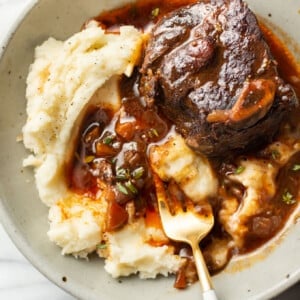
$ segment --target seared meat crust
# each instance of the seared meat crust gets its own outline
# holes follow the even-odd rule
[[[277,66],[264,39],[255,16],[244,2],[240,0],[213,0],[199,2],[172,12],[162,18],[153,29],[145,52],[145,56],[141,70],[142,75],[140,89],[149,106],[154,102],[161,107],[167,117],[175,123],[177,131],[182,134],[189,146],[195,150],[210,156],[223,155],[234,150],[245,150],[270,141],[276,133],[282,120],[297,104],[297,99],[291,87],[278,76]]]

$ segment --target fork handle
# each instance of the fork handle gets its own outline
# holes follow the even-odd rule
[[[217,297],[215,292],[213,286],[210,275],[205,262],[201,251],[197,242],[192,244],[192,249],[195,262],[198,274],[200,284],[202,288],[203,298],[203,300],[217,300]]]
[[[214,289],[213,289],[203,292],[202,297],[203,295],[203,300],[218,300],[218,298],[217,297]]]

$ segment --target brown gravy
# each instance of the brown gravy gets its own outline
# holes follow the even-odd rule
[[[160,222],[157,211],[155,191],[147,156],[147,148],[150,143],[157,142],[166,136],[172,125],[157,108],[146,108],[136,88],[139,80],[139,74],[137,69],[131,78],[122,78],[120,85],[123,114],[115,114],[97,107],[91,108],[82,126],[81,134],[74,159],[70,167],[70,173],[68,177],[70,188],[79,193],[87,193],[95,198],[99,185],[99,180],[111,189],[109,209],[108,213],[109,217],[108,231],[118,230],[127,223],[129,217],[126,208],[127,203],[134,203],[136,216],[144,216],[147,224],[161,228]],[[234,254],[249,252],[265,243],[280,231],[295,208],[300,195],[300,153],[296,153],[280,171],[276,182],[278,191],[273,199],[261,199],[260,205],[264,208],[264,213],[253,216],[247,225],[248,231],[245,245],[238,249],[229,249],[227,260]],[[142,0],[110,12],[106,12],[95,18],[108,32],[118,32],[119,26],[128,24],[133,25],[142,30],[147,30],[164,14],[181,6],[196,2],[191,0],[180,0],[164,1],[152,0],[146,1]],[[274,57],[277,61],[279,74],[285,81],[291,84],[300,99],[300,73],[299,68],[288,49],[269,28],[260,23],[262,31]],[[226,160],[212,162],[222,185],[220,189],[225,197],[234,193],[243,193],[243,187],[227,179],[228,172],[236,172],[238,168],[234,163],[233,157]],[[175,287],[184,288],[189,283],[194,281],[196,277],[190,251],[185,245],[175,244],[178,253],[182,253],[189,258],[185,267],[178,273]],[[229,236],[220,224],[216,223],[212,233],[201,243],[210,271],[214,273],[219,270],[210,261],[209,246],[214,238],[228,240]],[[249,153],[244,157],[256,157],[263,158],[273,164],[277,154],[260,150],[255,153]],[[299,127],[299,118],[300,112],[298,109],[282,126]],[[222,196],[211,200],[215,215],[219,213]],[[177,185],[172,182],[167,187],[171,193],[182,193]],[[299,133],[295,130],[295,139],[300,138]],[[136,119],[134,127],[131,119]]]

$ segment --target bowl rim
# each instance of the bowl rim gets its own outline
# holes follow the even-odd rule
[[[26,0],[28,1],[26,5],[21,9],[17,16],[9,27],[4,35],[4,38],[0,48],[0,59],[1,61],[4,54],[10,41],[19,27],[20,27],[23,21],[33,8],[35,6],[38,4],[39,0]]]
[[[44,276],[54,284],[74,297],[79,297],[72,290],[55,279],[55,277],[43,267],[42,263],[39,262],[38,257],[32,254],[32,249],[30,245],[25,240],[23,236],[19,234],[14,228],[14,223],[12,219],[6,209],[3,201],[0,195],[0,220],[1,224],[11,240],[16,247],[23,256],[27,259],[30,264]],[[25,19],[29,14],[38,4],[41,0],[28,0],[28,2],[20,11],[18,15],[9,27],[4,35],[3,41],[0,45],[0,64],[10,42],[18,29],[22,24]]]

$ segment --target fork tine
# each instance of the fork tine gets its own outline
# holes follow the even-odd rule
[[[185,202],[186,208],[187,211],[191,211],[195,212],[195,204],[191,199],[187,198]]]
[[[171,212],[170,214],[169,206],[166,199],[167,199],[166,194],[163,183],[162,182],[160,178],[154,173],[153,175],[154,179],[155,189],[156,187],[156,192],[160,214],[162,218],[169,217],[171,217]]]
[[[168,193],[169,207],[170,209],[172,214],[181,213],[179,212],[185,211],[185,203],[182,198],[179,194],[179,188],[177,184],[173,181],[171,180],[168,184]]]
[[[185,203],[182,202],[180,198],[177,197],[176,189],[177,187],[175,183],[171,181],[169,182],[167,187],[165,186],[163,182],[157,174],[155,174],[154,179],[154,181],[157,193],[157,197],[159,201],[161,200],[164,205],[164,206],[168,207],[168,211],[173,215],[185,211]]]
[[[201,223],[196,222],[196,218],[199,221],[199,216],[191,199],[186,198],[186,212],[183,213],[181,206],[178,212],[176,205],[179,205],[180,199],[175,199],[175,208],[171,207],[176,210],[173,215],[170,211],[170,206],[168,203],[168,196],[163,183],[159,176],[153,172],[154,186],[155,184],[158,206],[163,228],[167,236],[171,239],[184,242],[189,243],[192,248],[200,284],[202,289],[203,300],[217,300],[217,297],[215,293],[209,273],[199,246],[199,239],[202,239],[206,235],[213,225],[213,222],[206,223],[207,221],[211,221],[211,219],[206,220],[201,217]],[[188,220],[189,227],[182,226],[177,224]],[[211,210],[207,210],[207,217],[211,216]],[[203,230],[203,235],[199,237],[199,235]],[[175,194],[173,198],[177,198]],[[199,228],[200,232],[197,232]],[[173,202],[171,204],[173,207]],[[207,226],[211,225],[211,227]]]

